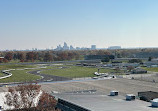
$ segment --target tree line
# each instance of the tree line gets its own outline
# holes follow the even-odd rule
[[[90,51],[14,51],[0,52],[0,57],[4,57],[4,59],[0,59],[0,63],[5,63],[9,62],[13,60],[16,60],[20,62],[37,62],[35,61],[43,62],[60,61],[76,60],[80,60],[84,59],[84,56],[87,55],[101,55],[110,54],[110,52],[105,50],[96,50],[92,51],[88,50]]]
[[[147,58],[151,57],[154,58],[158,58],[158,48],[146,48],[144,49],[128,49],[110,50],[82,50],[64,51],[1,51],[0,53],[0,57],[4,57],[4,59],[0,59],[0,63],[4,63],[9,62],[13,60],[16,60],[20,62],[37,62],[35,61],[44,62],[58,61],[75,60],[83,60],[85,56],[90,55],[113,55],[114,57],[121,58]]]

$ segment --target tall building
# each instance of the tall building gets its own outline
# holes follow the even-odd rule
[[[62,50],[62,48],[60,44],[59,46],[57,46],[56,50]]]
[[[96,50],[96,45],[91,45],[91,50]]]
[[[75,50],[75,49],[71,44],[70,46],[70,50]]]
[[[64,42],[63,50],[69,50],[69,48],[66,42]]]
[[[91,45],[91,48],[84,47],[80,48],[82,47],[78,47],[74,48],[71,44],[70,47],[68,46],[66,42],[65,41],[63,46],[59,45],[58,44],[57,48],[53,49],[57,51],[71,50],[96,50],[96,45]]]

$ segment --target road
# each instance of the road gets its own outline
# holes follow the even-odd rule
[[[35,70],[37,71],[32,71],[28,72],[28,73],[41,76],[43,78],[39,80],[36,81],[39,82],[45,82],[50,81],[48,82],[53,81],[62,81],[73,80],[70,78],[62,77],[51,75],[43,74],[39,73],[42,71],[40,70]]]

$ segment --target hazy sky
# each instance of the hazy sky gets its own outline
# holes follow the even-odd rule
[[[0,0],[0,50],[9,49],[26,49],[37,48],[42,49],[54,47],[55,49],[58,44],[63,45],[64,40],[69,45],[78,46],[89,47],[93,44],[100,48],[105,48],[109,46],[118,45],[125,47],[158,47],[158,0]]]

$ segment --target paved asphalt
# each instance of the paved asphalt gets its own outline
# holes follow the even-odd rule
[[[38,75],[42,77],[42,79],[36,81],[39,82],[45,82],[50,81],[48,82],[55,81],[63,81],[72,80],[72,78],[61,77],[52,75],[42,74],[39,72],[42,70],[35,70],[37,71],[33,71],[27,72],[35,75]]]

